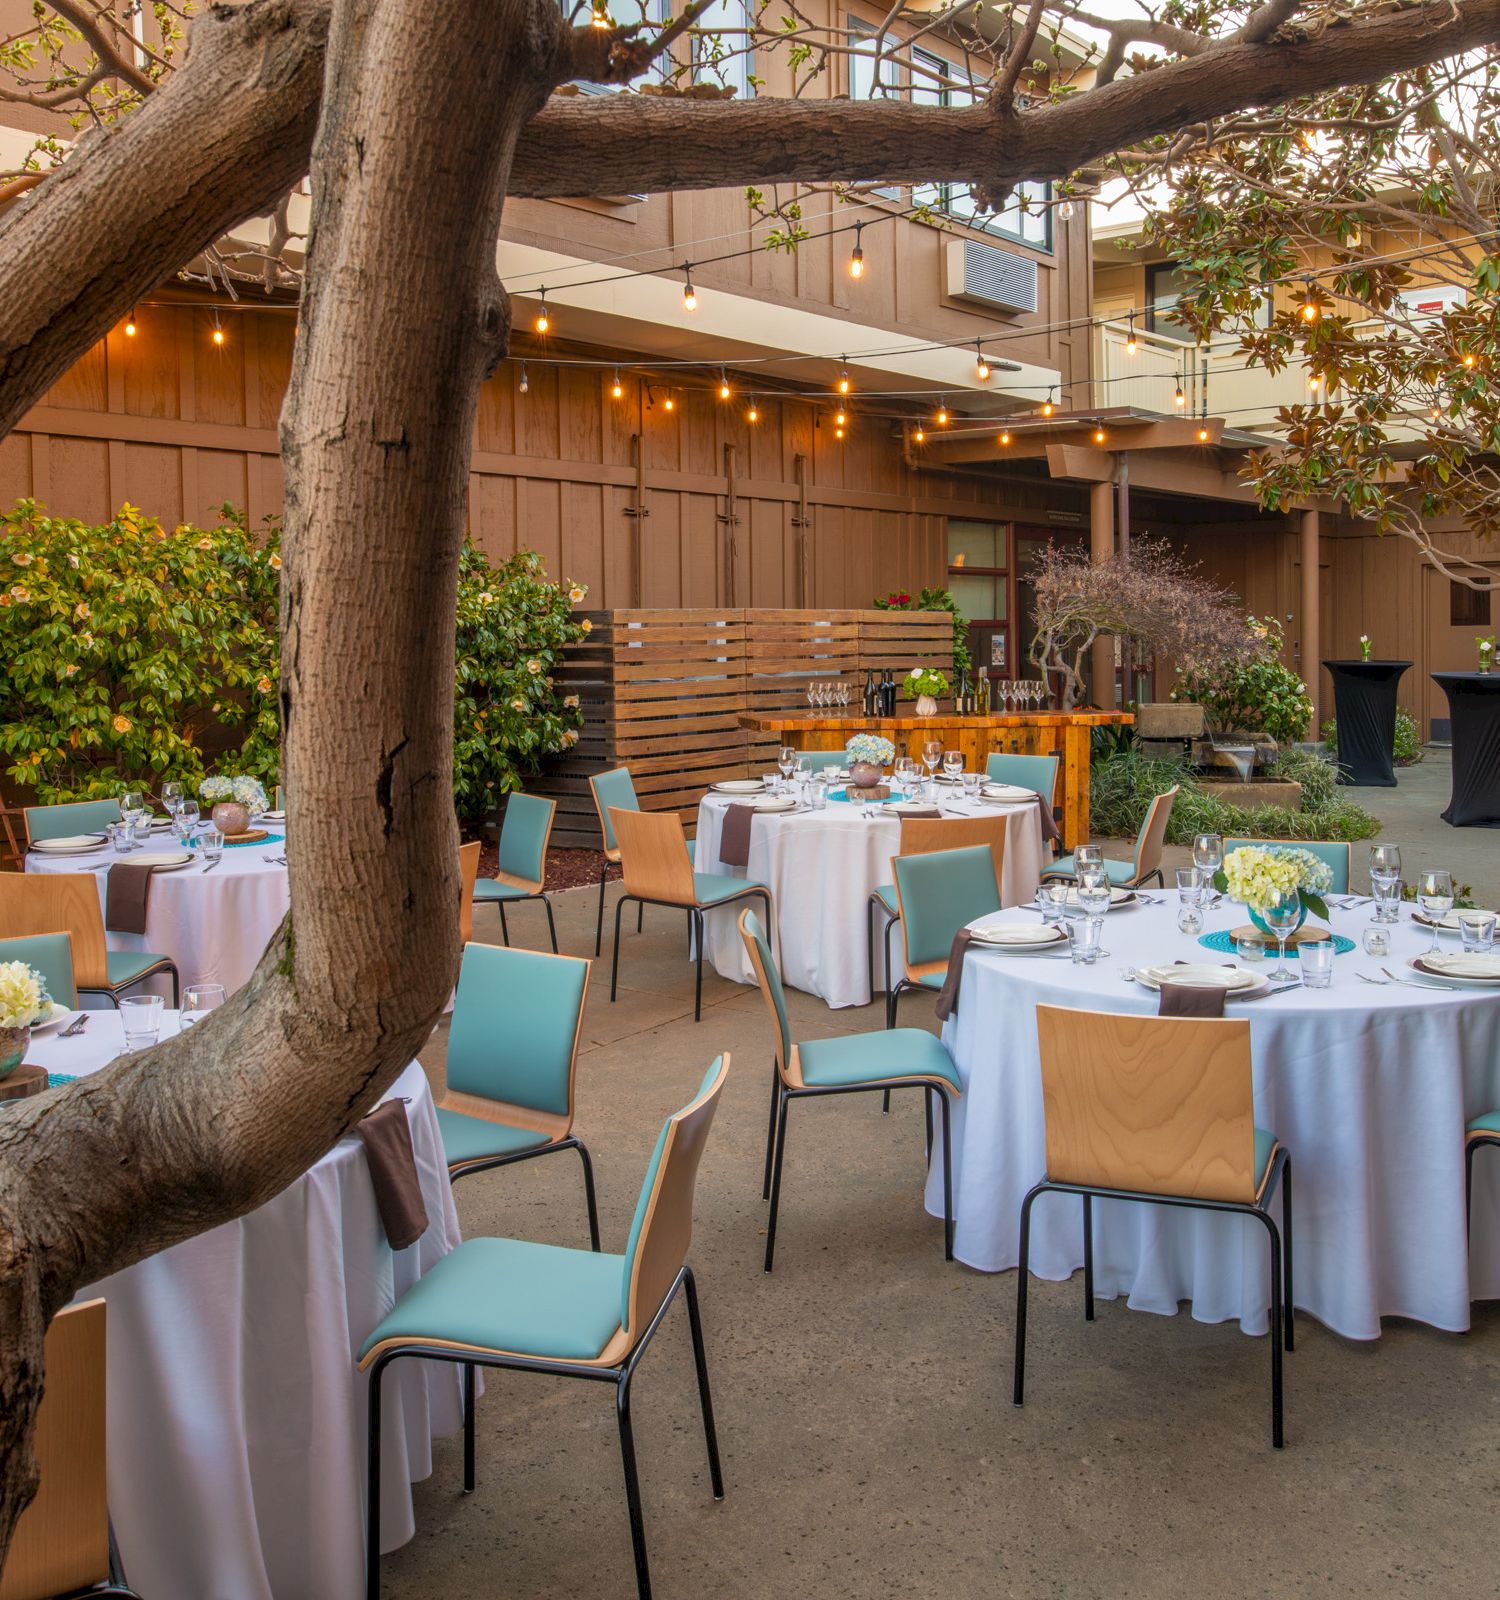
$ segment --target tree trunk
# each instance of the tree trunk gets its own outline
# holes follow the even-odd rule
[[[283,699],[292,917],[248,986],[193,1031],[0,1118],[0,1560],[36,1481],[30,1440],[42,1379],[42,1338],[48,1319],[80,1287],[264,1202],[303,1172],[373,1103],[426,1039],[456,976],[458,875],[451,777],[454,609],[472,435],[480,383],[505,351],[510,317],[493,263],[506,177],[517,134],[551,88],[568,32],[546,0],[453,0],[444,16],[466,47],[447,56],[433,48],[430,10],[419,0],[341,0],[334,10],[314,171],[315,208],[303,324],[282,426],[287,488],[283,586]]]

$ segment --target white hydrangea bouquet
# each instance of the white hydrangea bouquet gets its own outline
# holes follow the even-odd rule
[[[236,803],[243,806],[252,814],[269,810],[269,802],[264,788],[257,778],[246,776],[212,776],[203,780],[199,788],[200,798],[211,803]]]
[[[1304,920],[1309,911],[1325,919],[1330,915],[1323,897],[1333,883],[1332,868],[1312,852],[1292,846],[1241,846],[1227,854],[1215,879],[1217,887],[1235,900],[1245,904],[1257,926],[1265,928],[1260,916],[1276,892],[1296,889],[1302,904]]]
[[[895,760],[896,750],[893,741],[879,735],[860,733],[850,738],[846,746],[846,756],[850,764],[864,763],[880,767],[888,766]]]
[[[29,1044],[31,1026],[48,1018],[52,1011],[52,1003],[44,981],[37,971],[21,960],[0,963],[0,1079],[6,1078],[21,1063]]]

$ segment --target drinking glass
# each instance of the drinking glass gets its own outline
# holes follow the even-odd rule
[[[1426,954],[1430,955],[1440,953],[1438,926],[1453,906],[1454,892],[1451,872],[1440,869],[1428,869],[1419,874],[1417,884],[1418,901],[1432,926],[1432,942]]]
[[[818,703],[818,685],[810,682],[805,690],[810,713],[815,714]]]
[[[960,778],[964,769],[964,756],[960,751],[944,751],[942,762],[945,775],[951,779],[956,780]]]
[[[145,798],[143,792],[136,790],[124,791],[120,799],[121,818],[133,825],[145,814]]]
[[[114,853],[120,855],[128,853],[135,848],[133,841],[133,830],[130,824],[120,820],[107,824],[106,832]]]
[[[840,681],[837,687],[837,701],[841,710],[847,709],[850,701],[851,687],[847,681]]]
[[[1084,844],[1077,847],[1074,853],[1075,869],[1080,872],[1086,867],[1102,867],[1103,859],[1102,848],[1094,844]]]
[[[227,994],[223,985],[209,983],[189,985],[184,992],[179,1025],[184,1029],[193,1025],[204,1016],[224,1003]]]
[[[1222,836],[1216,833],[1201,833],[1194,838],[1192,850],[1195,866],[1204,873],[1205,889],[1212,885],[1215,876],[1222,866],[1224,858],[1224,844]]]
[[[1374,897],[1377,901],[1376,922],[1396,922],[1398,918],[1399,887],[1401,876],[1401,856],[1399,844],[1377,844],[1369,847],[1369,873]]]
[[[812,776],[812,769],[810,759],[805,755],[801,755],[797,761],[795,771],[796,782],[804,794]]]
[[[1331,937],[1300,944],[1297,950],[1303,987],[1310,989],[1325,989],[1330,987],[1334,968],[1335,946]]]
[[[814,810],[822,810],[827,808],[830,779],[826,770],[821,770],[813,776],[810,788],[810,804]]]
[[[178,808],[186,796],[183,784],[176,782],[167,782],[162,785],[161,794],[162,803],[169,815],[175,817]]]
[[[127,1051],[141,1050],[154,1045],[158,1041],[164,1007],[162,997],[155,995],[121,997],[118,1003]]]
[[[965,771],[960,775],[965,799],[972,801],[977,797],[981,781],[981,775],[977,772]]]
[[[1264,940],[1257,933],[1244,933],[1235,940],[1236,955],[1243,961],[1263,961],[1266,956],[1266,948]]]
[[[1077,876],[1078,902],[1086,917],[1099,922],[1101,926],[1100,938],[1102,942],[1102,919],[1111,906],[1111,886],[1107,875],[1101,867],[1090,866],[1079,869]],[[1097,951],[1100,956],[1107,956],[1109,952],[1101,948]]]
[[[1493,913],[1481,910],[1465,910],[1459,912],[1458,920],[1464,953],[1488,953],[1493,945],[1497,919]]]
[[[224,834],[216,827],[209,825],[202,830],[198,842],[206,862],[213,862],[222,859],[224,848]]]
[[[782,780],[783,786],[790,781],[798,760],[799,752],[795,747],[788,746],[779,748],[778,759],[778,765]]]
[[[940,740],[930,739],[924,742],[922,749],[922,760],[928,771],[929,780],[931,778],[943,757],[943,747]]]
[[[1196,866],[1191,868],[1177,869],[1175,873],[1176,885],[1180,901],[1184,904],[1197,905],[1201,902],[1206,885],[1206,873]]]
[[[1001,679],[997,682],[995,691],[1001,703],[1002,711],[1009,712],[1012,688],[1010,680]]]
[[[1074,920],[1066,925],[1073,963],[1091,965],[1108,953],[1101,948],[1103,919],[1091,916]]]
[[[1294,975],[1286,965],[1285,951],[1287,940],[1297,927],[1302,915],[1302,907],[1299,892],[1294,889],[1273,890],[1261,914],[1264,921],[1278,939],[1279,951],[1279,967],[1271,976],[1273,982],[1294,981]]]
[[[1361,942],[1365,953],[1373,957],[1387,957],[1390,952],[1390,937],[1385,928],[1372,923],[1363,930]]]
[[[188,845],[198,824],[199,818],[199,807],[196,801],[183,799],[173,816],[173,830],[180,843],[184,846]]]

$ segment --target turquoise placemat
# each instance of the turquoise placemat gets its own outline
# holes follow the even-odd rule
[[[48,1089],[56,1088],[77,1081],[76,1076],[48,1072]]]
[[[1235,954],[1235,946],[1232,934],[1227,929],[1199,936],[1198,943],[1209,949],[1222,953]],[[1333,933],[1333,938],[1336,954],[1351,953],[1356,947],[1355,942],[1344,936]],[[1266,936],[1267,950],[1273,950],[1276,943],[1274,939]],[[1289,956],[1294,954],[1294,949],[1289,949]]]
[[[272,833],[268,832],[266,837],[262,839],[233,841],[225,840],[225,849],[256,847],[266,848],[270,846],[284,841],[284,834]],[[201,845],[196,838],[190,848],[197,850],[201,849]]]
[[[859,800],[851,801],[846,790],[830,791],[829,799],[833,801],[864,805],[893,803],[900,797],[890,796],[875,800]]]

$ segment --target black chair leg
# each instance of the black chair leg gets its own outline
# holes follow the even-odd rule
[[[701,1004],[703,968],[705,923],[701,912],[694,910],[690,914],[696,952],[695,973],[695,1002],[694,1021],[701,1021]]]
[[[617,996],[617,983],[621,928],[621,917],[629,896],[623,894],[617,905],[612,962],[610,999],[613,1003]]]
[[[923,1093],[925,1122],[925,1148],[926,1158],[930,1166],[933,1141],[932,1091],[931,1087],[924,1087]],[[890,1091],[885,1091],[888,1097]]]
[[[640,933],[643,931],[644,907],[644,901],[638,903],[638,909],[637,932]]]
[[[476,1486],[475,1455],[475,1382],[476,1368],[472,1362],[463,1365],[463,1398],[464,1420],[463,1447],[464,1493],[472,1493]]]
[[[1034,1189],[1024,1198],[1020,1220],[1019,1244],[1013,1385],[1013,1404],[1019,1407],[1023,1404],[1027,1303],[1029,1267],[1029,1245],[1031,1210],[1038,1191]]]
[[[884,1091],[882,1099],[882,1109],[884,1114],[889,1114],[891,1102],[891,1093],[888,1089]],[[930,1144],[930,1133],[929,1135],[929,1146]]]
[[[777,1115],[781,1090],[779,1070],[775,1056],[773,1057],[771,1093],[763,1181],[763,1199],[769,1200],[773,1157],[776,1134]]]
[[[874,954],[875,933],[874,928],[874,908],[875,900],[873,896],[867,899],[866,909],[867,941],[867,983],[872,1001],[875,993]]]
[[[892,936],[896,923],[896,918],[888,918],[883,936],[885,988],[888,993],[892,985],[893,958],[892,953]]]
[[[1466,1234],[1471,1231],[1472,1190],[1473,1182],[1473,1164],[1477,1141],[1469,1140],[1466,1143]]]
[[[724,1490],[701,1319],[695,1281],[691,1268],[683,1267],[683,1284],[687,1303],[699,1389],[700,1403],[710,1467],[712,1490],[715,1500],[724,1500]]]
[[[1294,1348],[1294,1324],[1295,1316],[1293,1262],[1293,1205],[1291,1163],[1288,1157],[1284,1164],[1282,1176],[1282,1247],[1284,1259],[1285,1349],[1291,1352]]]
[[[366,1600],[380,1600],[380,1494],[381,1388],[384,1364],[377,1361],[370,1375],[367,1411],[367,1501],[366,1528]]]
[[[180,979],[178,970],[175,964],[169,962],[166,970],[170,972],[172,985],[172,1005],[174,1009],[180,1009]]]
[[[644,1526],[630,1416],[629,1375],[623,1374],[617,1386],[617,1416],[634,1554],[639,1600],[650,1600],[651,1590]]]
[[[1085,1318],[1089,1321],[1095,1320],[1094,1296],[1092,1196],[1086,1194],[1082,1196],[1083,1218],[1084,1286]]]
[[[954,1256],[955,1217],[954,1219],[950,1096],[945,1091],[938,1091],[942,1125],[944,1176],[944,1212],[945,1260],[952,1261]]]
[[[583,1169],[586,1202],[592,1251],[599,1252],[601,1247],[594,1178],[590,1153],[582,1141],[576,1139],[572,1141],[580,1156]]]
[[[548,921],[552,950],[554,954],[559,952],[558,940],[553,912],[550,901],[544,893],[540,898],[545,907]]]
[[[599,886],[599,901],[596,928],[596,960],[602,953],[602,934],[606,897],[606,888],[609,863],[606,857],[602,862]]]
[[[779,1200],[785,1149],[789,1096],[782,1089],[778,1095],[777,1133],[773,1165],[764,1266],[764,1270],[768,1273],[772,1270],[779,1205]]]
[[[506,947],[510,947],[510,941],[508,931],[508,927],[504,905],[503,901],[497,903],[499,911],[502,928],[503,939]]]
[[[1278,1336],[1282,1322],[1282,1244],[1274,1221],[1266,1213],[1260,1213],[1268,1231],[1271,1261],[1271,1295],[1270,1340],[1272,1363],[1272,1442],[1274,1448],[1281,1449],[1284,1443],[1283,1412],[1283,1340]]]

